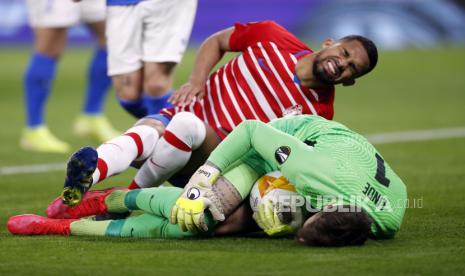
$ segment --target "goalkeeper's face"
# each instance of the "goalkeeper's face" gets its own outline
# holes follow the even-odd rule
[[[365,74],[369,71],[369,67],[370,63],[368,55],[364,47],[359,41],[353,40],[344,40],[336,42],[328,38],[323,44],[323,49],[315,55],[312,71],[315,78],[321,82],[328,85],[332,85],[341,83],[345,85],[349,85],[353,84],[355,79]]]

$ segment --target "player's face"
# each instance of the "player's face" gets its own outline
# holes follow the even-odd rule
[[[355,79],[365,74],[369,68],[369,58],[362,44],[356,40],[342,41],[335,42],[331,40],[327,40],[323,45],[324,48],[316,54],[313,66],[313,74],[318,80],[326,84],[337,84],[342,83],[346,85],[350,85],[353,84]]]

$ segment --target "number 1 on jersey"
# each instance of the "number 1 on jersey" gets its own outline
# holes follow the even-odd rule
[[[389,187],[390,181],[386,176],[385,163],[384,159],[377,153],[376,152],[375,156],[377,160],[377,171],[375,177],[375,178],[378,182],[386,187]]]

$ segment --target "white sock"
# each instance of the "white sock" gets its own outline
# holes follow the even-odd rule
[[[151,155],[159,137],[158,131],[152,127],[144,125],[140,125],[131,128],[122,135],[108,141],[97,148],[98,158],[97,168],[92,177],[93,179],[93,184],[99,182],[108,177],[122,172],[126,170],[134,160],[143,160]]]
[[[206,128],[203,122],[192,113],[182,112],[176,114],[166,128],[165,133],[158,141],[152,154],[138,171],[130,188],[138,187],[143,188],[157,186],[161,184],[179,170],[185,166],[190,158],[192,151],[196,149],[202,144],[205,139],[206,133]]]

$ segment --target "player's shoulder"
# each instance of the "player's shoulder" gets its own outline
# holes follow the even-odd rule
[[[245,23],[236,23],[235,25],[240,27],[241,26],[247,27],[246,26],[250,27],[268,29],[266,28],[273,29],[277,29],[285,31],[287,31],[284,27],[273,20],[265,20],[261,21],[256,21]]]
[[[236,23],[235,28],[244,30],[247,29],[255,36],[257,36],[264,40],[268,40],[276,43],[277,44],[282,44],[283,42],[292,43],[297,43],[301,44],[301,48],[308,49],[308,47],[299,40],[296,36],[283,26],[275,21],[271,20],[266,20],[264,21],[260,21],[245,23],[247,24]]]

